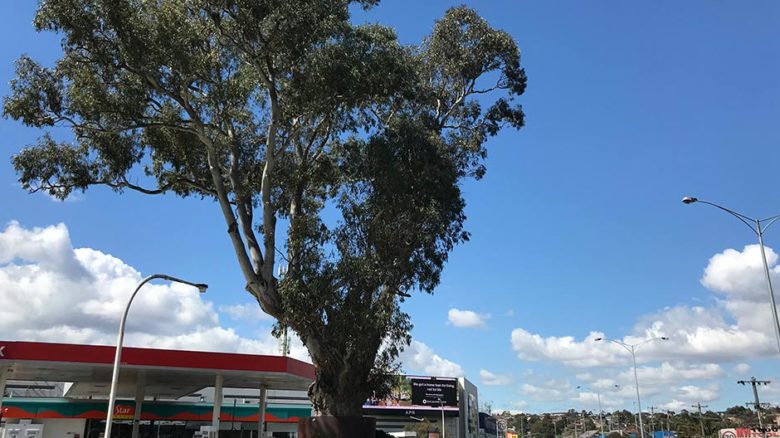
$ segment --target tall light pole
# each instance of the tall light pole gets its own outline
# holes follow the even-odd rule
[[[597,395],[599,414],[600,426],[601,438],[606,438],[605,433],[604,435],[603,421],[604,423],[603,416],[603,412],[600,397],[600,393],[599,391],[595,391]],[[575,389],[589,390],[593,391],[593,389],[579,385]],[[619,385],[613,385],[616,389]]]
[[[132,294],[125,308],[120,322],[118,334],[113,367],[112,380],[110,389],[104,438],[111,438],[111,432],[114,412],[114,408],[119,372],[125,326],[128,313],[133,300],[141,288],[148,282],[155,279],[160,279],[184,284],[196,287],[200,293],[205,293],[209,285],[198,283],[194,283],[174,277],[163,274],[153,274],[143,279]]]
[[[641,438],[644,438],[644,430],[643,426],[641,402],[638,379],[636,361],[635,348],[647,343],[658,340],[667,341],[669,337],[658,337],[647,339],[637,344],[630,344],[612,339],[604,338],[596,338],[595,341],[606,341],[614,343],[623,347],[631,354],[633,363],[633,368],[635,380],[635,384],[637,399],[640,434]]]
[[[767,283],[774,325],[774,329],[779,353],[780,351],[780,321],[778,317],[777,309],[768,264],[766,257],[763,236],[767,229],[780,218],[780,214],[763,219],[755,219],[714,203],[693,197],[686,196],[682,200],[683,204],[703,203],[719,209],[735,217],[747,226],[758,238]]]

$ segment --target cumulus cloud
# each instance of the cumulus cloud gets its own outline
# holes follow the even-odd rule
[[[679,398],[685,401],[694,402],[709,402],[717,399],[720,396],[716,388],[706,388],[693,385],[685,385],[674,389],[675,399]]]
[[[459,377],[465,374],[463,369],[459,364],[443,358],[437,354],[427,345],[417,340],[413,340],[410,346],[405,349],[401,354],[400,358],[407,372],[443,377]]]
[[[683,401],[675,399],[671,401],[661,405],[662,408],[669,411],[677,412],[681,411],[685,409],[690,409],[690,403]]]
[[[479,373],[482,383],[488,386],[504,386],[512,384],[514,380],[510,375],[506,375],[496,374],[489,371],[485,369],[481,369]]]
[[[736,365],[735,365],[734,369],[733,369],[735,373],[742,374],[746,374],[751,370],[751,366],[749,364],[745,363],[740,363]]]
[[[631,335],[618,339],[628,344],[638,344],[649,338],[669,337],[669,341],[647,343],[636,349],[637,361],[642,362],[663,360],[690,361],[713,363],[771,356],[776,353],[772,316],[769,307],[759,245],[747,245],[740,251],[728,249],[712,257],[705,268],[701,283],[715,294],[716,304],[710,307],[696,306],[673,306],[641,317],[637,322]],[[592,332],[582,340],[569,336],[542,336],[517,327],[511,334],[512,347],[520,359],[532,361],[553,361],[576,367],[608,366],[629,363],[630,355],[618,345],[606,342],[595,342],[595,338],[604,336],[600,332]],[[767,248],[767,257],[774,280],[780,285],[780,268],[776,265],[779,257],[771,248]]]
[[[707,388],[691,385],[688,385],[680,387],[672,388],[672,392],[673,396],[672,400],[661,405],[662,408],[673,411],[690,410],[697,403],[704,403],[717,400],[720,395],[716,387]]]
[[[604,410],[611,410],[623,406],[625,402],[626,396],[615,391],[611,392],[595,392],[591,390],[581,390],[576,396],[571,399],[575,402],[578,403],[584,408],[589,410],[599,408],[599,403]]]
[[[223,305],[219,306],[219,312],[227,315],[232,319],[238,321],[243,321],[251,323],[259,321],[265,321],[274,320],[271,316],[262,311],[262,310],[257,302],[250,302],[248,303],[229,305]]]
[[[27,229],[12,221],[0,234],[0,316],[0,333],[8,340],[49,341],[94,344],[113,344],[120,317],[130,295],[143,277],[141,273],[118,258],[91,248],[73,248],[65,224]],[[148,285],[135,297],[127,322],[126,345],[164,348],[272,354],[278,354],[278,342],[268,331],[260,332],[253,338],[241,336],[232,328],[221,326],[218,314],[210,302],[204,301],[196,288],[176,283],[156,282]],[[291,356],[308,361],[306,350],[295,337],[291,344]]]
[[[524,413],[527,408],[529,404],[526,400],[519,400],[511,403],[510,408],[501,411],[508,411],[511,415],[515,415],[519,414]]]
[[[491,316],[487,314],[479,314],[470,310],[462,310],[455,308],[451,308],[448,313],[448,322],[456,327],[467,328],[472,328],[485,327],[487,319]]]
[[[723,377],[725,374],[720,365],[712,363],[706,364],[673,364],[669,362],[664,362],[659,366],[655,367],[649,366],[641,366],[637,368],[637,375],[640,381],[644,384],[653,384],[666,383],[678,381],[709,380]],[[633,367],[619,374],[618,380],[628,382],[634,380]]]
[[[531,361],[551,360],[560,362],[570,366],[579,367],[589,367],[619,364],[623,361],[620,357],[620,351],[609,345],[605,346],[596,341],[597,338],[603,337],[603,333],[591,332],[583,341],[577,341],[573,336],[566,336],[558,337],[554,336],[546,337],[537,334],[533,334],[521,328],[516,328],[511,333],[511,346],[520,359]]]
[[[521,387],[521,393],[536,401],[545,402],[556,402],[563,401],[577,396],[570,382],[556,379],[550,379],[537,384],[524,383]]]

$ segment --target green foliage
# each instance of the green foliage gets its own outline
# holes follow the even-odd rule
[[[427,419],[423,419],[425,420],[408,424],[404,426],[404,431],[416,432],[418,438],[428,438],[429,435],[428,432],[434,432],[441,433],[441,426],[440,422],[434,423]],[[451,434],[445,432],[447,437],[451,437]]]
[[[385,391],[400,351],[410,342],[411,322],[399,303],[416,291],[433,292],[453,246],[467,240],[461,182],[484,175],[485,142],[505,126],[521,128],[524,114],[514,99],[524,92],[526,81],[516,43],[465,6],[449,9],[420,46],[401,46],[393,30],[379,25],[354,26],[349,20],[349,6],[372,7],[378,0],[51,0],[41,2],[34,21],[37,30],[57,32],[62,38],[63,57],[50,67],[22,56],[4,104],[4,115],[38,128],[67,127],[74,133],[72,140],[60,142],[47,134],[12,158],[24,189],[45,192],[60,198],[95,185],[156,195],[199,196],[217,201],[248,290],[267,313],[278,319],[277,332],[289,326],[302,338],[316,367],[316,381],[309,393],[316,407],[325,414],[356,414],[369,394]],[[277,253],[282,253],[288,274],[276,279]],[[290,225],[277,232],[279,218]]]

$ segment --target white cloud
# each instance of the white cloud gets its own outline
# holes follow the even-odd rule
[[[696,386],[692,382],[706,382],[721,378],[727,375],[719,364],[689,364],[682,362],[664,362],[657,366],[638,366],[637,374],[643,399],[657,397],[655,404],[667,401],[671,396],[678,401],[691,402],[695,396],[708,401],[717,393],[717,388],[708,385]],[[599,392],[603,406],[617,408],[631,402],[636,395],[633,367],[629,366],[622,371],[617,371],[612,367],[588,373],[578,373],[576,378],[588,383],[581,387],[582,392],[572,396],[572,400],[580,402],[583,406],[589,409],[597,404]]]
[[[746,374],[751,370],[751,366],[749,364],[745,363],[740,363],[736,365],[735,364],[734,369],[733,369],[735,373],[742,374]]]
[[[661,405],[662,408],[669,411],[677,412],[681,411],[685,409],[690,409],[690,404],[680,400],[674,399],[667,403]]]
[[[233,305],[223,305],[219,306],[219,312],[224,313],[234,320],[252,323],[259,321],[265,321],[274,320],[271,316],[262,311],[262,310],[257,302],[246,303]]]
[[[525,413],[525,411],[529,405],[528,401],[523,400],[519,400],[511,403],[510,408],[501,410],[501,412],[508,411],[511,415],[515,415]]]
[[[448,322],[456,327],[467,328],[471,328],[484,327],[486,324],[486,320],[490,318],[490,314],[479,314],[470,310],[462,310],[455,308],[453,308],[448,311]]]
[[[687,385],[676,388],[672,388],[672,400],[660,406],[663,408],[671,411],[692,410],[695,403],[704,403],[717,400],[720,395],[716,387],[709,388],[705,388],[692,385]]]
[[[695,380],[709,380],[723,377],[725,374],[720,365],[712,363],[706,364],[694,364],[690,365],[682,364],[674,364],[667,362],[663,362],[660,366],[656,367],[646,366],[641,366],[637,368],[637,374],[638,378],[643,385],[652,385],[661,383],[678,382],[676,381],[685,382]],[[619,374],[618,380],[625,382],[634,381],[633,367]]]
[[[488,386],[504,386],[512,384],[514,380],[510,375],[506,375],[496,374],[489,371],[485,369],[481,369],[479,373],[482,383]]]
[[[631,335],[618,340],[630,344],[638,344],[649,338],[667,336],[670,341],[645,343],[636,349],[638,363],[665,360],[713,363],[773,356],[776,352],[772,317],[768,302],[766,285],[758,245],[748,245],[741,251],[728,249],[710,259],[700,282],[716,294],[716,304],[710,307],[696,306],[674,306],[640,317]],[[518,328],[512,331],[511,340],[512,346],[520,359],[534,361],[553,361],[576,367],[592,367],[630,363],[630,355],[620,346],[606,342],[594,342],[596,337],[603,337],[600,332],[592,332],[581,341],[571,336],[543,336]],[[771,248],[767,248],[767,256],[774,280],[780,285],[780,267],[776,266],[779,257]]]
[[[563,401],[571,398],[576,395],[570,383],[568,382],[555,379],[551,379],[535,385],[533,384],[526,383],[521,386],[521,392],[525,395],[536,401],[549,402],[554,402]]]
[[[716,388],[706,388],[693,385],[685,385],[674,389],[675,399],[679,399],[693,403],[704,402],[709,402],[717,399],[720,396]]]
[[[435,353],[429,346],[419,341],[413,340],[410,346],[401,353],[400,358],[407,372],[417,373],[441,377],[459,377],[465,374],[463,369],[459,364],[443,358]]]
[[[553,336],[544,338],[537,334],[533,334],[519,327],[511,332],[511,346],[520,359],[532,361],[549,360],[558,361],[570,366],[581,367],[588,367],[620,364],[623,360],[619,357],[620,352],[608,344],[606,348],[594,339],[604,336],[600,332],[592,332],[581,342],[570,336],[557,337]]]
[[[132,292],[144,276],[118,258],[90,248],[73,248],[65,224],[39,228],[26,229],[13,221],[0,235],[0,314],[0,332],[5,339],[100,344],[113,344],[120,317]],[[278,354],[278,342],[268,331],[259,333],[256,338],[242,337],[232,329],[220,325],[219,316],[210,302],[204,301],[196,288],[177,283],[155,282],[144,287],[134,300],[127,321],[126,345],[179,349]],[[291,348],[291,356],[309,360],[306,351],[298,339],[294,337]]]
[[[767,295],[764,270],[759,245],[753,244],[745,246],[742,252],[732,249],[727,249],[721,253],[715,255],[710,259],[701,282],[705,287],[725,294],[737,296],[763,302]],[[774,266],[778,260],[778,256],[770,247],[765,247],[767,261],[774,275],[778,275],[778,267]]]

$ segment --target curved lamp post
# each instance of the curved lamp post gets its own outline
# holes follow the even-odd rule
[[[118,334],[113,367],[112,380],[110,389],[104,438],[111,438],[111,433],[114,409],[119,372],[122,348],[126,321],[129,310],[135,296],[144,285],[150,281],[156,279],[161,279],[197,287],[200,293],[205,293],[209,285],[201,283],[194,283],[181,279],[163,274],[153,274],[143,279],[133,292],[125,308],[120,322]]]
[[[693,197],[686,196],[681,200],[685,204],[701,203],[709,205],[719,209],[735,217],[743,223],[758,237],[760,248],[768,289],[778,350],[780,353],[780,323],[778,316],[768,264],[766,257],[763,236],[767,229],[780,218],[780,214],[763,219],[755,219],[714,203]]]
[[[603,421],[604,423],[603,416],[603,412],[600,397],[600,392],[596,390],[597,398],[598,402],[599,412],[600,426],[601,438],[606,438],[606,435],[604,434]],[[577,385],[576,389],[587,390],[593,391],[593,389],[581,385]],[[619,385],[614,385],[615,389]]]
[[[666,341],[670,338],[666,337],[657,337],[653,338],[647,339],[637,344],[630,344],[612,339],[604,338],[596,338],[595,341],[606,341],[614,343],[626,349],[630,353],[632,357],[636,391],[639,417],[640,438],[644,438],[644,433],[642,417],[642,412],[640,395],[637,371],[635,348],[639,346],[650,342],[659,340]]]

